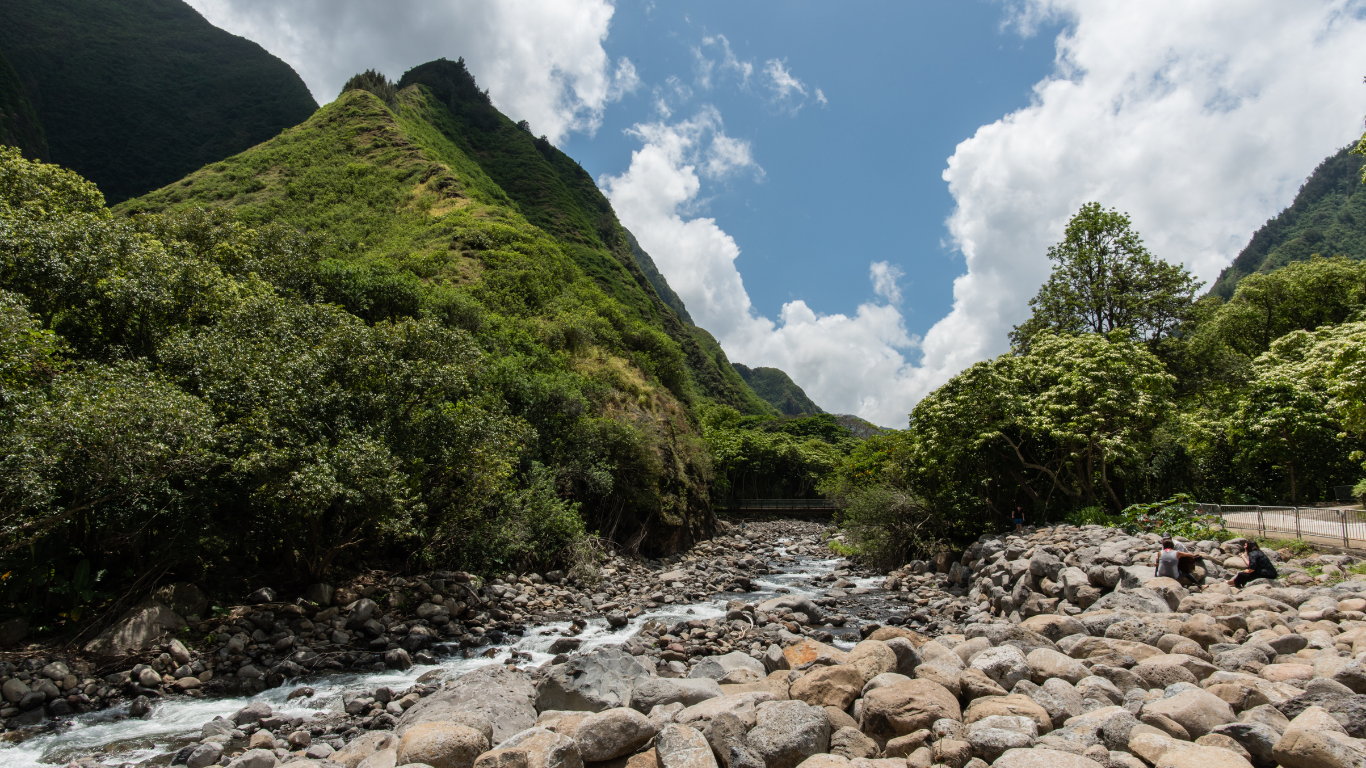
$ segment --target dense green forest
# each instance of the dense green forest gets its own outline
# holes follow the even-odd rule
[[[1198,296],[1199,285],[1184,269],[1151,255],[1126,215],[1090,203],[1069,222],[1064,239],[1048,251],[1054,270],[1031,303],[1032,317],[1014,330],[1012,352],[967,368],[915,406],[906,430],[861,441],[821,487],[845,501],[844,522],[865,555],[891,563],[947,539],[963,540],[1006,526],[1017,507],[1028,521],[1115,522],[1122,509],[1187,493],[1200,501],[1230,504],[1305,504],[1334,499],[1334,487],[1359,483],[1366,470],[1366,261],[1316,256],[1243,277],[1227,302],[1216,295]]]
[[[13,116],[0,118],[0,142],[18,145],[28,153],[74,170],[99,185],[107,200],[115,203],[163,186],[200,167],[251,147],[306,119],[318,106],[293,68],[252,42],[216,28],[181,0],[0,0],[0,55],[9,62],[39,123],[33,125],[20,112],[18,142],[3,137]],[[0,111],[8,113],[15,100],[4,63],[0,61]],[[38,150],[45,134],[46,154]]]
[[[496,111],[461,63],[442,61],[411,71],[403,88],[362,80],[296,128],[154,192],[109,210],[96,187],[67,169],[26,160],[13,148],[0,155],[0,288],[3,292],[0,483],[4,605],[46,621],[72,620],[105,589],[112,594],[173,576],[241,590],[266,578],[278,584],[313,579],[363,560],[435,562],[484,572],[590,563],[601,541],[650,555],[671,552],[711,533],[713,472],[701,421],[708,408],[772,419],[776,412],[749,389],[709,335],[680,321],[643,274],[609,205],[577,164]]]

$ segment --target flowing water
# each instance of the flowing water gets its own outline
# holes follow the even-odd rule
[[[307,720],[319,712],[341,710],[343,693],[388,686],[396,690],[410,687],[420,675],[439,669],[454,676],[485,665],[509,662],[512,652],[530,654],[532,667],[552,659],[548,646],[570,626],[569,621],[527,626],[525,635],[514,643],[495,647],[494,657],[467,659],[457,656],[441,659],[437,664],[416,666],[404,671],[364,672],[308,676],[250,697],[216,698],[173,697],[155,704],[152,712],[143,719],[128,718],[126,705],[74,717],[60,727],[17,744],[0,746],[0,764],[8,768],[30,768],[63,764],[77,757],[94,754],[107,763],[166,765],[177,749],[200,738],[200,726],[218,716],[228,717],[251,702],[266,702],[278,713]],[[592,619],[579,635],[581,652],[624,642],[649,621],[707,620],[725,615],[726,601],[739,594],[696,603],[666,605],[646,612],[619,629],[611,629],[604,619]],[[783,591],[811,597],[823,597],[825,588],[812,586],[812,579],[832,572],[842,560],[800,559],[753,581],[757,591],[744,594],[745,601],[763,600]],[[305,684],[316,691],[311,698],[286,701],[288,691]],[[855,579],[856,586],[873,587],[879,578]],[[852,640],[837,637],[835,645],[848,649]],[[524,655],[518,664],[528,664]],[[787,553],[778,547],[779,557]]]

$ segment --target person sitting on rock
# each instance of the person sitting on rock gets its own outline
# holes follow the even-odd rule
[[[1164,534],[1161,539],[1160,544],[1162,549],[1171,548],[1178,552],[1189,552],[1189,550],[1185,544],[1174,540],[1170,534]]]
[[[1173,543],[1170,537],[1165,537],[1161,543],[1162,549],[1156,563],[1154,577],[1164,577],[1179,580],[1181,575],[1179,568],[1179,555],[1172,545]]]
[[[1233,586],[1241,588],[1250,581],[1260,578],[1274,579],[1278,577],[1278,573],[1268,557],[1263,553],[1255,542],[1249,539],[1245,543],[1245,553],[1249,568],[1238,573],[1228,583]]]

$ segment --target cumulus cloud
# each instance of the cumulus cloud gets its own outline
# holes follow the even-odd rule
[[[321,104],[333,100],[351,74],[373,67],[396,79],[410,67],[441,57],[453,59],[463,56],[482,87],[488,88],[496,106],[515,120],[528,119],[534,131],[558,142],[570,131],[595,131],[608,104],[637,89],[639,80],[632,62],[620,58],[614,67],[603,47],[614,10],[610,0],[504,0],[494,3],[477,0],[391,0],[382,4],[364,0],[188,0],[210,23],[257,42],[293,66]]]
[[[1020,5],[1009,20],[1024,32],[1042,19],[1063,19],[1067,26],[1056,42],[1056,70],[1035,86],[1031,105],[982,128],[956,148],[943,175],[957,204],[947,223],[953,243],[965,258],[966,272],[954,282],[954,308],[920,340],[908,333],[897,305],[900,290],[891,264],[870,264],[871,287],[881,300],[863,303],[853,315],[823,314],[799,300],[784,305],[776,321],[756,314],[734,262],[741,249],[710,217],[690,217],[721,131],[720,116],[636,128],[641,144],[625,174],[601,180],[623,222],[635,233],[702,326],[713,332],[736,362],[783,368],[825,409],[856,413],[881,425],[902,426],[915,402],[969,364],[1006,350],[1008,330],[1027,316],[1027,302],[1048,274],[1047,246],[1060,238],[1065,221],[1088,199],[1129,211],[1153,251],[1209,280],[1243,247],[1256,227],[1292,199],[1299,183],[1320,160],[1359,133],[1366,51],[1355,44],[1366,30],[1359,2],[1336,0],[1290,4],[1271,2],[1190,3],[1174,0],[1137,4],[1093,4],[1070,0],[1035,0]],[[765,82],[775,95],[800,93],[781,60],[764,67]],[[725,165],[727,173],[746,166],[739,161]]]
[[[900,268],[885,261],[870,263],[870,277],[875,293],[891,304],[899,304],[901,300],[901,292],[898,281],[905,274]]]

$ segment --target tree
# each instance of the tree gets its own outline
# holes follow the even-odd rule
[[[1274,341],[1296,330],[1311,331],[1322,326],[1339,324],[1352,319],[1366,306],[1366,263],[1340,256],[1329,258],[1315,256],[1310,261],[1294,262],[1270,273],[1248,275],[1240,281],[1233,296],[1211,320],[1209,329],[1231,347],[1252,359],[1268,350]]]
[[[1128,215],[1104,209],[1097,203],[1086,203],[1068,223],[1063,240],[1050,248],[1047,255],[1054,264],[1052,274],[1030,303],[1034,315],[1011,332],[1012,344],[1018,349],[1026,349],[1033,337],[1042,332],[1107,334],[1123,329],[1151,343],[1171,333],[1188,314],[1200,284],[1182,267],[1152,257],[1131,225]]]
[[[1313,331],[1300,330],[1288,334],[1273,342],[1270,350],[1254,362],[1260,378],[1289,380],[1323,394],[1327,413],[1346,432],[1355,434],[1358,439],[1366,438],[1366,320],[1334,326],[1326,326]],[[1366,458],[1359,449],[1353,453],[1356,460]]]

